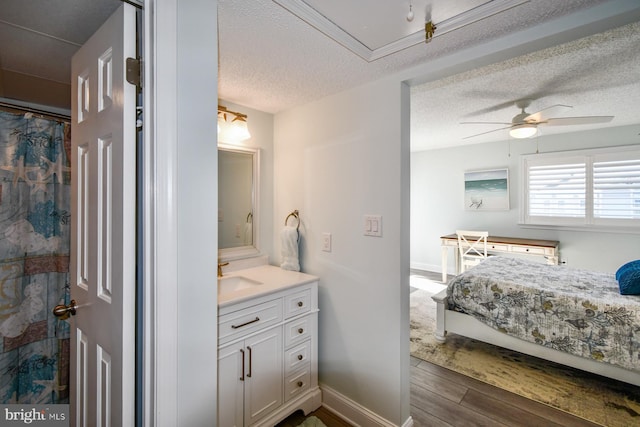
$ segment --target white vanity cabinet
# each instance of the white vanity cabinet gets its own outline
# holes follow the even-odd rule
[[[250,425],[278,407],[282,405],[282,333],[280,328],[276,327],[257,334],[238,343],[224,348],[219,351],[218,365],[219,373],[219,426],[237,426]],[[245,417],[248,422],[244,423]]]
[[[300,408],[306,413],[317,409],[322,401],[317,382],[317,280],[309,283],[291,286],[267,295],[259,295],[220,307],[218,323],[218,427],[245,426],[271,426]]]

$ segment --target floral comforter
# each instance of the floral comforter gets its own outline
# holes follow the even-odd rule
[[[513,336],[561,351],[635,370],[640,370],[640,296],[620,294],[617,282],[613,274],[574,269],[563,266],[555,266],[506,257],[490,257],[482,263],[457,276],[449,282],[447,292],[449,308],[471,315],[480,321],[498,330]]]

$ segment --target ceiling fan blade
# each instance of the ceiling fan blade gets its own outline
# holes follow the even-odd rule
[[[585,116],[583,117],[575,117],[555,118],[551,118],[540,123],[550,126],[569,125],[582,125],[604,123],[610,122],[615,116]]]
[[[536,112],[531,114],[522,120],[526,122],[533,121],[538,122],[543,121],[544,117],[548,117],[555,114],[559,113],[563,110],[567,108],[573,108],[572,106],[560,104],[556,104],[542,109]]]
[[[500,128],[485,132],[464,137],[461,139],[467,139],[483,135],[498,131],[507,129],[511,128],[511,126],[507,126],[507,127]]]
[[[460,124],[483,124],[502,125],[512,125],[512,123],[508,122],[493,122],[481,121],[479,122],[460,122]]]
[[[508,108],[513,106],[515,101],[509,101],[499,104],[495,105],[479,110],[469,113],[464,115],[464,117],[472,117],[493,112]]]

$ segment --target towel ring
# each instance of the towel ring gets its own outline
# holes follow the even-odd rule
[[[289,218],[293,216],[294,217],[297,219],[297,224],[296,229],[299,230],[300,223],[299,212],[298,210],[295,210],[289,214],[286,218],[284,224],[286,226],[289,219]]]
[[[246,223],[252,223],[253,217],[253,216],[252,212],[249,212],[246,219]]]

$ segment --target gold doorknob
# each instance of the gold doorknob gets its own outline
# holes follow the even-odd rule
[[[53,314],[63,320],[67,319],[71,315],[76,315],[77,302],[72,298],[69,305],[59,305],[55,306],[53,310]]]

